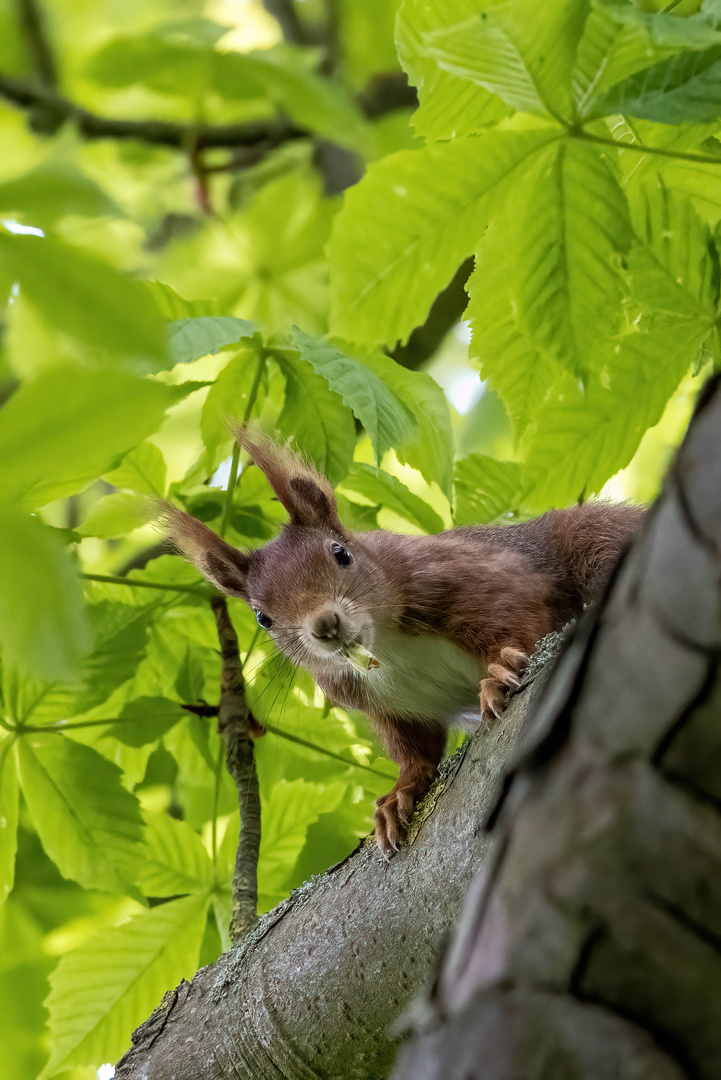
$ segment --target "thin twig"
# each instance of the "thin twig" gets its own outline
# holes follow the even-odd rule
[[[49,89],[54,89],[57,85],[57,73],[55,61],[46,30],[44,17],[42,12],[35,0],[17,0],[18,17],[35,73],[41,84]]]
[[[233,448],[230,471],[223,513],[219,532],[220,538],[224,537],[229,523],[234,491],[237,484],[238,478],[240,447],[236,440]],[[242,421],[243,427],[247,424],[252,414],[266,362],[266,351],[260,347],[258,352],[256,372],[250,390]]]
[[[379,770],[341,755],[281,729],[263,720],[263,727],[269,732],[320,754],[337,760],[346,765],[370,772],[387,779],[395,780],[393,774]]]
[[[221,650],[222,666],[218,726],[226,744],[226,764],[237,788],[241,819],[240,832],[233,879],[232,915],[229,930],[232,943],[238,942],[257,922],[257,869],[261,832],[261,815],[259,789],[252,741],[249,734],[250,711],[245,699],[244,686],[237,636],[230,620],[225,599],[219,596],[210,601],[215,618]]]
[[[388,779],[396,779],[393,775],[340,754],[295,735],[267,722],[263,721],[262,725],[257,726],[264,732],[268,732],[322,755],[341,762],[346,765],[370,772]],[[202,718],[209,718],[217,716],[219,712],[219,707],[205,704],[182,704],[182,708],[187,711]]]
[[[87,573],[81,573],[81,579],[119,585],[183,593],[200,597],[202,599],[207,600],[211,594],[209,589],[200,586],[185,585],[178,583],[163,583],[140,580],[128,577],[122,577],[115,575],[107,575]]]
[[[21,722],[12,728],[19,733],[60,733],[85,728],[101,726],[108,726],[133,720],[137,721],[135,717],[118,717],[110,719],[98,719],[82,721],[59,721],[44,725],[32,725]]]

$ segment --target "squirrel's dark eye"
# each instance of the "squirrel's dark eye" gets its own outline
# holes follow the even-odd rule
[[[270,629],[273,625],[273,621],[270,617],[266,615],[258,609],[255,613],[257,622],[262,628],[266,629]]]
[[[352,561],[352,556],[350,552],[345,549],[342,545],[336,543],[332,545],[332,553],[340,567],[347,567]]]

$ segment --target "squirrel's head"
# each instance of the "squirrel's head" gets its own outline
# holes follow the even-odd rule
[[[277,539],[254,551],[243,552],[224,541],[198,519],[165,503],[161,515],[173,543],[220,592],[243,599],[254,611],[259,624],[267,630],[284,653],[316,674],[337,672],[348,664],[347,649],[354,646],[372,647],[375,623],[384,613],[383,574],[363,546],[362,539],[349,533],[340,521],[332,485],[297,456],[266,439],[241,429],[235,436],[267,478],[275,494],[291,518]]]

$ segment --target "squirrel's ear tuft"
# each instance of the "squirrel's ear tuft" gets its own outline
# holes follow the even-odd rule
[[[264,473],[278,499],[288,512],[292,523],[296,525],[310,527],[326,527],[337,532],[343,531],[338,518],[336,502],[332,487],[328,480],[309,466],[296,454],[279,446],[256,431],[251,432],[246,428],[237,428],[234,433],[241,447],[246,450],[254,464]]]
[[[248,555],[229,545],[199,520],[166,502],[158,502],[157,507],[160,526],[179,551],[221,592],[244,599],[248,598],[246,583],[250,559]]]

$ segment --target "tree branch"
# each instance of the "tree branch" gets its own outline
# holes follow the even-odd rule
[[[226,764],[237,788],[241,821],[233,881],[232,915],[229,930],[233,945],[242,939],[257,922],[257,868],[261,834],[261,807],[253,744],[250,735],[250,711],[245,700],[244,685],[237,636],[230,620],[225,599],[219,595],[211,601],[221,648],[221,690],[218,714],[218,729],[226,742]]]
[[[271,148],[294,139],[311,137],[312,133],[281,119],[272,119],[231,125],[185,124],[160,120],[125,120],[100,117],[81,106],[46,88],[23,80],[0,74],[0,96],[21,108],[30,109],[41,106],[62,120],[74,122],[83,137],[90,140],[104,138],[127,139],[188,150],[194,145],[201,148],[251,146],[266,142]]]
[[[418,98],[416,88],[409,83],[406,74],[401,71],[379,73],[372,77],[358,96],[358,103],[365,116],[371,120],[376,119],[390,112],[405,108],[410,109],[418,106]]]
[[[513,699],[500,725],[474,739],[444,765],[441,776],[411,823],[410,843],[387,864],[372,841],[266,915],[241,944],[167,998],[173,1008],[165,1006],[133,1035],[133,1047],[118,1065],[116,1080],[170,1080],[171,1076],[208,1080],[301,1080],[320,1075],[365,1080],[386,1076],[395,1054],[396,1039],[387,1028],[432,974],[443,937],[453,923],[469,883],[488,858],[490,844],[479,825],[498,796],[503,775],[514,759],[516,742],[540,679],[539,675]]]
[[[292,140],[315,137],[313,132],[282,118],[269,119],[228,125],[189,124],[160,120],[135,120],[101,117],[47,87],[0,73],[0,97],[21,108],[29,110],[41,109],[59,122],[74,122],[81,136],[89,140],[108,138],[123,140],[127,139],[184,150],[230,147],[255,148],[258,154],[263,147],[268,152],[278,146]],[[395,72],[375,79],[376,89],[366,107],[363,92],[359,97],[359,106],[371,119],[400,107],[404,96],[397,93],[398,76]],[[258,159],[257,153],[249,161],[254,164]],[[246,160],[240,159],[240,164],[247,164]]]
[[[451,282],[436,298],[423,325],[414,329],[405,345],[398,345],[390,354],[397,362],[408,369],[417,370],[436,352],[446,334],[461,318],[468,304],[468,297],[465,291],[465,285],[473,269],[474,261],[472,257],[465,260],[458,269]]]
[[[304,26],[299,17],[294,0],[263,0],[263,5],[267,12],[275,18],[279,25],[285,41],[294,44],[304,44],[308,43]]]
[[[196,596],[207,600],[211,594],[211,590],[205,585],[194,586],[177,583],[161,583],[136,579],[125,576],[96,574],[90,573],[81,573],[80,577],[84,580],[94,581],[125,586],[183,593]]]

